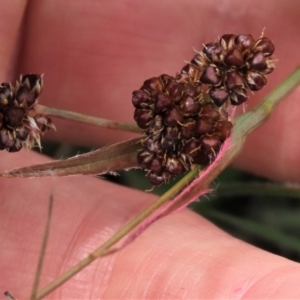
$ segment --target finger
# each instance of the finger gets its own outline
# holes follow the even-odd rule
[[[49,299],[110,299],[137,298],[168,299],[176,297],[191,299],[212,299],[221,297],[234,298],[238,297],[253,298],[290,298],[299,294],[299,285],[294,284],[299,277],[300,269],[297,264],[255,248],[229,236],[204,219],[186,210],[162,219],[153,225],[129,246],[116,254],[96,261],[59,289],[53,294],[49,295]],[[153,195],[131,190],[89,177],[73,177],[56,180],[40,179],[13,179],[1,180],[0,185],[2,191],[0,216],[1,224],[0,236],[2,248],[6,250],[0,255],[0,288],[11,292],[20,299],[28,298],[32,285],[43,234],[50,191],[54,193],[54,207],[49,241],[40,286],[44,286],[68,269],[109,238],[115,232],[153,201]],[[22,157],[5,154],[1,163],[4,168],[10,168],[35,161],[45,161],[42,157],[30,152],[22,152]]]

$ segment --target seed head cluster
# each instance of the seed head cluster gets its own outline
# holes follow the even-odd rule
[[[22,147],[31,148],[37,144],[40,148],[40,134],[44,134],[49,129],[54,127],[49,117],[42,115],[31,114],[34,110],[34,106],[37,102],[42,89],[43,83],[42,76],[35,74],[28,74],[20,77],[20,79],[14,86],[10,83],[2,83],[0,86],[0,151],[5,149],[9,152],[18,152]]]
[[[168,181],[173,177],[189,170],[192,164],[196,164],[204,166],[210,164],[215,158],[226,138],[230,135],[233,126],[227,111],[229,105],[240,105],[248,99],[248,91],[259,91],[267,82],[266,75],[274,70],[274,62],[271,56],[275,48],[270,39],[262,37],[255,41],[251,35],[241,35],[225,34],[217,42],[205,44],[203,50],[195,55],[191,62],[184,66],[179,74],[174,77],[165,74],[146,80],[140,89],[133,92],[132,101],[135,108],[134,118],[138,126],[143,129],[146,136],[141,142],[141,149],[138,153],[137,158],[138,164],[147,171],[147,177],[152,185],[157,186]]]

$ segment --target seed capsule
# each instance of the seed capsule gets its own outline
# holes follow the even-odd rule
[[[229,94],[227,90],[222,87],[221,88],[213,87],[209,90],[209,94],[210,96],[213,100],[215,104],[219,107],[221,107],[228,99]]]
[[[216,123],[215,128],[215,134],[219,137],[220,141],[224,141],[230,136],[233,126],[231,122],[226,120],[222,121],[220,121]]]
[[[177,106],[175,106],[173,107],[167,111],[164,120],[165,124],[170,126],[174,126],[183,121],[183,115]]]
[[[227,50],[225,51],[230,51],[235,47],[235,43],[236,35],[232,34],[227,34],[223,35],[220,39],[220,43],[223,49]]]
[[[155,158],[153,158],[147,165],[147,169],[150,170],[151,170],[158,175],[161,175],[163,173],[164,169],[163,163],[163,159]]]
[[[273,43],[270,39],[266,37],[261,37],[263,38],[258,39],[254,45],[253,48],[254,49],[257,51],[261,51],[263,52],[265,56],[270,56],[274,53],[275,47]]]
[[[221,78],[219,74],[217,73],[219,73],[218,69],[214,66],[209,65],[204,71],[200,78],[200,81],[205,84],[208,84],[217,85],[221,82]]]
[[[235,43],[240,50],[241,51],[250,50],[254,43],[254,39],[252,35],[248,34],[246,35],[238,35],[235,39]]]
[[[134,118],[140,128],[144,129],[148,128],[151,123],[151,122],[153,119],[153,112],[150,110],[139,109],[135,109]]]
[[[132,97],[132,101],[133,105],[137,108],[148,108],[150,104],[152,104],[151,98],[150,98],[148,93],[142,90],[136,90],[135,92],[134,90]]]
[[[196,125],[196,121],[193,119],[187,119],[184,123],[182,127],[181,128],[181,133],[183,138],[187,140],[191,139],[195,134]]]
[[[196,133],[200,136],[201,136],[208,133],[212,132],[214,127],[212,122],[210,118],[204,117],[200,117],[197,119],[196,126]]]
[[[173,81],[172,81],[168,83],[166,87],[166,93],[168,93],[171,98],[176,102],[179,101],[183,93],[183,85],[180,83]]]
[[[158,186],[165,182],[165,178],[161,175],[159,175],[154,172],[150,172],[147,176],[150,183],[154,186]]]
[[[203,50],[203,52],[210,61],[215,62],[220,60],[220,57],[223,51],[223,50],[222,46],[218,43],[207,43],[209,44],[205,44],[205,46]]]
[[[248,62],[251,70],[260,71],[262,71],[267,68],[267,64],[263,52],[257,52],[246,62]]]
[[[247,74],[246,80],[249,87],[252,91],[257,91],[261,89],[265,84],[266,86],[267,81],[266,77],[262,74],[257,73],[255,72],[249,71]]]
[[[217,154],[219,150],[221,145],[220,141],[218,137],[213,135],[203,135],[201,139],[201,148],[203,152],[207,155],[212,154],[216,155]]]
[[[244,80],[242,76],[236,71],[228,71],[226,75],[225,84],[226,88],[230,90],[235,89],[237,87],[245,86],[244,85]]]
[[[25,115],[25,110],[21,108],[15,107],[9,107],[10,108],[6,108],[4,111],[5,122],[8,127],[13,129],[15,128],[22,123],[22,121]]]
[[[193,97],[189,96],[184,96],[181,101],[179,107],[184,116],[191,116],[197,114],[200,110],[200,105]]]
[[[152,77],[154,78],[149,79],[144,82],[142,88],[140,89],[146,90],[158,92],[162,92],[163,90],[163,83],[161,79],[157,77]]]
[[[155,101],[154,110],[157,114],[158,113],[167,109],[173,106],[173,102],[171,98],[171,97],[166,94],[162,93],[158,93],[156,96]]]
[[[230,50],[225,57],[224,61],[227,66],[233,67],[231,66],[238,68],[242,67],[244,65],[244,61],[243,57],[241,53],[238,49],[234,48]]]
[[[166,169],[171,176],[175,176],[180,174],[184,172],[184,166],[182,162],[181,162],[179,158],[168,158],[166,166]]]

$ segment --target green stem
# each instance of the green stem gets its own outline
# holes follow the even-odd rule
[[[132,124],[123,122],[118,122],[106,119],[95,117],[61,109],[53,108],[37,104],[35,107],[35,113],[39,114],[43,114],[63,119],[71,120],[77,122],[88,124],[105,128],[130,132],[138,133],[142,133],[142,131],[136,124]]]

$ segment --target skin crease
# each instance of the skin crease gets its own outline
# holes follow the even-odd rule
[[[144,79],[164,73],[175,74],[193,55],[192,47],[202,49],[202,43],[208,42],[225,33],[251,33],[257,38],[266,26],[266,36],[271,37],[276,46],[275,56],[279,59],[277,70],[268,77],[269,84],[249,101],[248,110],[289,74],[297,65],[300,59],[299,18],[300,13],[298,1],[151,1],[30,1],[27,6],[25,1],[2,2],[0,34],[0,72],[3,81],[15,80],[21,73],[45,73],[45,85],[40,102],[45,105],[72,110],[116,120],[132,122],[131,92],[140,87]],[[47,299],[269,299],[298,299],[300,292],[299,284],[300,268],[298,264],[255,248],[229,236],[204,219],[190,211],[185,210],[158,221],[129,246],[120,252],[95,262],[55,292],[48,295]],[[152,195],[124,188],[91,177],[73,177],[55,179],[1,179],[0,184],[0,241],[1,245],[0,264],[0,291],[8,290],[19,299],[26,299],[30,294],[42,237],[50,192],[55,193],[53,219],[41,285],[45,285],[97,247],[155,199]],[[300,115],[299,87],[277,108],[268,121],[250,136],[241,155],[233,162],[236,166],[273,179],[299,183],[298,169],[300,140],[297,123]],[[55,121],[59,132],[47,136],[54,139],[99,146],[123,140],[133,135],[87,127],[69,122]],[[1,170],[48,161],[45,157],[24,150],[16,154],[1,153]]]

